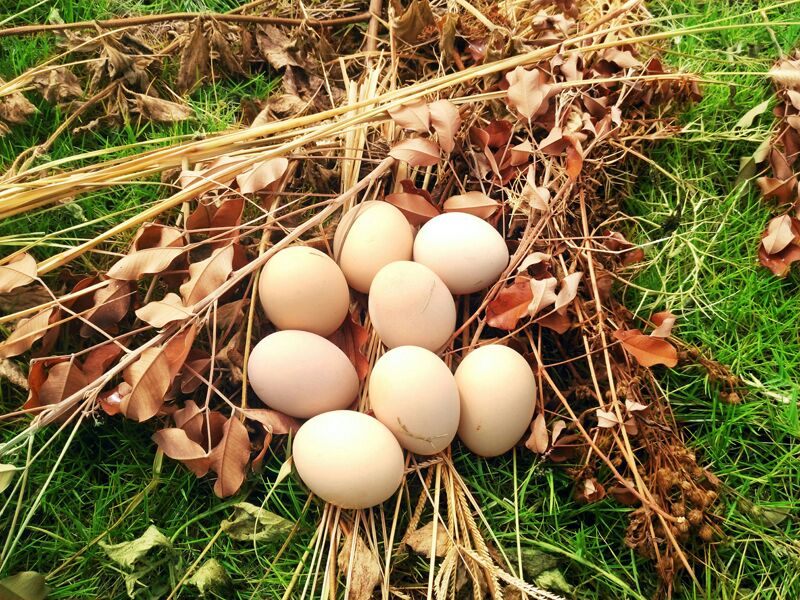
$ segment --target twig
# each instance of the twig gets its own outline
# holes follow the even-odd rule
[[[79,22],[29,25],[0,29],[0,37],[36,34],[44,32],[102,28],[107,29],[130,27],[170,21],[185,21],[199,18],[210,19],[223,22],[265,24],[295,26],[303,25],[317,28],[326,27],[332,27],[369,21],[372,17],[368,11],[349,16],[329,19],[307,19],[222,13],[190,12],[179,13],[159,14],[95,21],[83,21]]]
[[[380,17],[382,10],[383,0],[371,0],[369,8],[370,19],[366,37],[367,37],[366,50],[368,54],[374,53],[377,48],[378,34],[381,21]]]

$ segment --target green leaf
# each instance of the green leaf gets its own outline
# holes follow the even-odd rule
[[[24,571],[0,580],[0,598],[3,600],[43,600],[47,597],[49,590],[45,583],[45,577],[37,572],[31,571]]]
[[[233,540],[246,541],[269,542],[279,540],[285,537],[294,526],[291,522],[271,512],[246,502],[234,504],[234,513],[231,518],[222,521],[221,527]]]
[[[102,542],[99,543],[110,559],[125,569],[133,569],[137,562],[141,559],[152,549],[158,547],[172,548],[171,542],[154,526],[151,525],[140,538],[134,540],[129,542],[123,542],[115,544],[109,544]]]
[[[215,590],[219,590],[227,588],[231,582],[230,578],[222,565],[217,560],[212,558],[206,561],[187,582],[190,585],[195,586],[204,598],[208,592]]]
[[[12,482],[16,472],[18,468],[12,465],[8,464],[0,464],[0,492],[3,492]]]

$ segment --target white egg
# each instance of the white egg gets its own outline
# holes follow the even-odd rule
[[[418,454],[428,455],[438,453],[450,444],[458,429],[460,409],[458,388],[450,370],[440,358],[428,350],[413,346],[401,346],[386,353],[376,362],[370,375],[369,386],[370,403],[376,417],[393,432],[402,446]]]
[[[368,508],[384,502],[396,492],[402,481],[404,470],[404,458],[402,449],[390,431],[375,418],[355,411],[340,410],[321,414],[310,419],[300,427],[294,439],[292,447],[293,461],[300,477],[313,493],[328,502],[344,508]]]
[[[259,280],[259,297],[266,316],[277,328],[309,331],[325,337],[331,334],[341,325],[348,313],[350,297],[347,282],[340,268],[330,257],[316,249],[304,246],[293,246],[280,251],[273,256],[262,269]]]
[[[359,382],[355,369],[345,353],[327,339],[307,331],[285,330],[266,336],[252,349],[248,363],[248,377],[250,384],[257,395],[266,405],[279,411],[298,418],[308,418],[323,412],[346,408],[353,403],[358,392]]]
[[[492,344],[475,349],[464,358],[454,374],[460,395],[461,410],[458,434],[463,443],[476,454],[489,457],[500,455],[513,447],[528,429],[534,412],[536,397],[536,383],[534,373],[524,357],[507,346]]]
[[[334,235],[334,257],[342,269],[350,287],[360,292],[367,293],[375,275],[380,269],[391,262],[411,259],[413,243],[413,229],[399,209],[383,201],[367,201],[356,205],[343,216]]]
[[[485,221],[471,214],[453,212],[436,216],[425,224],[417,234],[413,250],[414,261],[425,265],[435,272],[454,294],[468,294],[484,289],[497,281],[509,262],[509,253],[505,241],[495,228]]]
[[[453,333],[456,325],[456,308],[452,295],[441,279],[430,269],[417,263],[406,261],[398,261],[385,266],[376,275],[370,288],[369,299],[369,313],[371,322],[383,343],[390,348],[407,345],[419,346],[435,352],[441,349]]]

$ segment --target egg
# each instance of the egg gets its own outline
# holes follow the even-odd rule
[[[452,295],[442,280],[426,266],[408,261],[398,261],[385,266],[376,274],[369,291],[368,309],[371,322],[382,342],[389,348],[406,345],[418,346],[433,351],[440,350],[456,329],[456,308]]]
[[[302,246],[293,246],[277,252],[262,269],[259,280],[259,297],[266,316],[278,329],[304,330],[323,336],[329,336],[341,325],[348,313],[350,297],[347,282],[340,268],[329,256],[313,248]]]
[[[248,363],[248,379],[257,396],[269,407],[297,418],[308,418],[324,412],[345,408],[352,404],[358,392],[359,380],[354,367],[342,350],[325,338],[307,331],[283,330],[266,336],[251,351]]]
[[[418,454],[429,455],[437,453],[447,447],[455,436],[459,423],[460,408],[458,387],[450,369],[437,355],[423,348],[412,346],[402,346],[386,352],[374,365],[369,382],[369,398],[375,417],[393,433],[403,447]]]
[[[497,281],[509,262],[509,253],[505,241],[495,228],[485,221],[473,215],[459,212],[441,214],[435,217],[422,226],[417,234],[413,249],[413,257],[414,261],[425,265],[435,272],[444,282],[453,294],[467,294],[484,289]]]
[[[395,261],[410,260],[412,255],[413,233],[411,226],[401,212],[395,207],[383,201],[367,201],[355,206],[343,216],[334,235],[334,255],[350,286],[357,291],[367,293],[374,276],[384,266]]]
[[[505,346],[495,344],[481,347],[474,350],[465,357],[455,372],[455,379],[460,393],[461,409],[458,436],[467,447],[476,454],[488,457],[500,455],[512,448],[528,429],[534,412],[536,393],[536,383],[533,371],[524,357],[512,349]]]
[[[384,502],[394,494],[402,481],[404,470],[404,458],[402,449],[390,431],[376,419],[365,414],[345,409],[321,414],[310,419],[301,426],[295,436],[292,447],[293,462],[301,479],[312,492],[324,500],[343,508],[368,508]]]

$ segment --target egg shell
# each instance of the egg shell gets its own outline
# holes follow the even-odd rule
[[[291,329],[308,331],[323,336],[331,335],[342,323],[348,314],[350,300],[347,282],[339,266],[327,255],[316,249],[303,246],[295,246],[281,250],[272,257],[263,268],[259,280],[259,297],[267,318],[279,329]]]
[[[369,388],[370,403],[376,418],[389,428],[403,447],[418,454],[427,455],[438,453],[449,445],[455,436],[459,423],[460,407],[458,387],[448,366],[435,354],[423,348],[412,346],[402,346],[389,351],[376,362],[370,375]]]
[[[434,271],[454,294],[468,294],[484,289],[497,281],[509,262],[509,253],[505,241],[495,228],[485,221],[471,214],[453,212],[436,216],[425,224],[417,234],[413,249],[414,261],[425,265]]]
[[[396,207],[381,201],[367,201],[355,206],[344,215],[334,234],[334,256],[343,271],[349,285],[356,290],[367,294],[375,274],[384,266],[392,262],[410,260],[412,255],[413,241],[413,230],[404,216]]]
[[[344,508],[367,508],[382,503],[394,494],[402,481],[404,470],[404,458],[402,449],[390,431],[375,418],[355,411],[339,410],[321,414],[305,422],[296,433],[292,446],[293,462],[301,479],[314,494],[331,503]]]
[[[252,349],[248,363],[248,379],[257,396],[270,407],[297,418],[308,418],[324,412],[345,408],[352,404],[358,392],[359,382],[355,369],[349,359],[338,347],[328,340],[310,332],[294,330],[284,330],[266,336]]]
[[[419,346],[436,352],[446,343],[455,330],[456,322],[456,307],[451,293],[442,280],[426,266],[407,261],[398,261],[385,266],[376,275],[370,288],[368,304],[370,319],[382,342],[389,348],[407,345]]]
[[[495,344],[477,348],[466,356],[456,370],[455,379],[460,393],[461,411],[458,434],[463,443],[474,453],[488,457],[500,455],[512,448],[528,429],[534,412],[536,395],[536,383],[533,371],[524,357],[512,349],[505,346]]]

